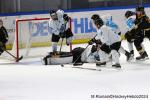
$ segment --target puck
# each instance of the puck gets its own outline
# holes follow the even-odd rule
[[[64,67],[63,63],[61,66],[62,67]]]

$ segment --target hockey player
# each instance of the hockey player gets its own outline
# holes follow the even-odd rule
[[[58,43],[60,38],[66,38],[67,42],[67,45],[70,45],[72,43],[72,39],[73,35],[71,29],[69,27],[70,22],[69,24],[70,17],[66,14],[65,15],[63,10],[59,10],[55,11],[56,10],[51,10],[50,13],[50,17],[51,17],[49,22],[49,26],[52,32],[52,40],[51,38],[52,44],[52,50],[54,54],[57,54],[57,43]]]
[[[135,27],[135,23],[136,17],[135,12],[131,11],[126,11],[125,16],[126,20],[127,32],[125,33],[125,37],[127,40],[129,50],[132,60],[134,57],[133,43],[134,42],[136,33],[134,32],[136,32],[134,28]]]
[[[112,16],[109,14],[105,15],[104,15],[101,17],[105,25],[111,27],[114,32],[119,35],[122,36],[119,26],[114,22]],[[127,58],[127,62],[129,60],[131,60],[131,56],[129,52],[127,51],[121,46],[119,50],[119,52],[125,54]]]
[[[129,43],[127,44],[129,44],[129,48],[132,55],[134,55],[133,47],[132,43],[133,41],[136,48],[140,55],[139,57],[136,57],[136,60],[141,60],[148,59],[148,56],[145,50],[143,45],[142,44],[144,37],[144,32],[140,27],[142,26],[138,27],[141,23],[141,22],[138,18],[138,14],[135,14],[135,13],[131,11],[127,11],[125,15],[125,16],[127,19],[126,23],[128,27],[128,30],[126,34],[125,33],[125,37]]]
[[[91,18],[93,21],[97,29],[97,36],[91,40],[90,39],[89,44],[96,43],[99,47],[98,53],[100,58],[100,61],[96,64],[97,66],[106,65],[106,60],[108,59],[108,55],[110,54],[112,58],[112,67],[116,67],[119,68],[121,67],[119,61],[119,55],[118,51],[120,48],[121,43],[121,39],[119,35],[114,32],[111,28],[105,25],[104,24],[102,20],[99,16],[100,15],[94,14]]]
[[[8,40],[8,35],[6,29],[3,25],[3,22],[0,18],[0,55],[4,52],[6,48],[6,44]]]
[[[135,58],[137,59],[135,60],[144,60],[149,59],[148,55],[144,48],[142,44],[144,37],[144,35],[148,37],[149,39],[150,33],[147,31],[149,31],[150,25],[149,19],[145,13],[144,8],[145,7],[139,6],[136,8],[136,19],[135,23],[136,27],[135,25],[136,33],[138,33],[138,37],[137,35],[134,43],[137,48],[138,52],[139,50],[140,56]],[[144,34],[145,33],[147,34]]]
[[[56,55],[61,55],[61,48],[59,52],[57,50],[57,45],[61,37],[62,39],[62,43],[63,41],[63,39],[66,38],[66,44],[71,46],[73,37],[73,34],[69,26],[70,23],[68,22],[71,20],[69,16],[66,13],[65,15],[63,10],[51,10],[50,13],[49,27],[50,27],[52,35],[51,42],[52,40],[52,52],[51,52],[42,59],[42,62],[46,65],[50,64],[48,62],[51,58],[52,57]]]
[[[145,12],[144,7],[140,6],[139,5],[136,9],[136,13],[137,17],[136,22],[138,25],[138,29],[140,30],[144,30],[144,33],[145,37],[149,39],[150,41],[150,20],[148,16],[147,16]]]

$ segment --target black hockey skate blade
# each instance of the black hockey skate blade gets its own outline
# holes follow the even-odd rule
[[[83,65],[83,63],[74,63],[73,66],[79,66]]]
[[[63,63],[62,65],[61,63],[61,67],[64,67]]]
[[[22,56],[18,58],[17,61],[19,61],[23,59],[23,56]]]

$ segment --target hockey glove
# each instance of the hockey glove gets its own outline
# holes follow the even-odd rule
[[[89,45],[93,45],[91,44],[95,43],[96,39],[95,41],[95,38],[91,39],[88,43]]]
[[[67,14],[64,14],[63,17],[66,22],[68,22],[70,18]]]
[[[101,40],[97,39],[99,40],[95,40],[95,43],[101,45],[102,45],[102,44]]]
[[[61,38],[65,38],[65,32],[60,32],[59,35]]]

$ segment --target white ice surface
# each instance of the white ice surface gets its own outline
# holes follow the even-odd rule
[[[126,62],[125,56],[121,53],[120,62],[122,66],[122,70],[109,69],[102,68],[102,71],[95,71],[71,68],[71,65],[67,65],[67,67],[61,67],[57,65],[50,66],[45,66],[41,64],[41,57],[35,58],[24,59],[18,63],[0,58],[0,100],[150,100],[150,62],[149,60],[142,62]],[[112,95],[110,94],[117,95],[149,95],[149,99],[108,99],[110,98],[105,99],[95,98],[96,99],[91,98],[91,95]],[[144,43],[145,48],[150,56],[150,42],[146,40]],[[83,67],[95,67],[95,64],[84,64]],[[86,47],[87,43],[82,45],[74,45],[74,47],[81,46]],[[127,48],[126,42],[123,42],[123,47]],[[39,49],[39,53],[43,50]],[[107,67],[111,67],[109,63]],[[136,51],[136,57],[138,54]],[[49,51],[49,48],[46,49]]]

